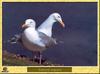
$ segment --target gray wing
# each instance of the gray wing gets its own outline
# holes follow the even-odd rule
[[[40,37],[42,42],[44,43],[46,47],[49,47],[57,44],[56,40],[53,38],[52,38],[41,32],[37,32],[39,33],[39,37]]]
[[[15,34],[12,38],[7,41],[10,42],[12,44],[21,43],[22,45],[22,41],[21,37],[22,39],[22,34]]]

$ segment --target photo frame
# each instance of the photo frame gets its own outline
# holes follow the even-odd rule
[[[15,0],[13,1],[13,0],[3,0],[3,1],[0,1],[0,14],[1,16],[0,16],[0,24],[1,26],[0,26],[0,30],[1,32],[0,32],[0,73],[33,73],[33,74],[43,73],[44,74],[44,73],[57,73],[57,74],[64,74],[64,73],[68,73],[71,74],[71,73],[98,73],[99,74],[99,66],[100,66],[100,61],[99,61],[100,60],[100,54],[99,53],[100,53],[100,51],[99,51],[99,25],[100,24],[99,21],[100,21],[100,19],[99,19],[99,7],[100,7],[99,5],[100,5],[99,3],[99,0],[97,1],[97,0]],[[82,65],[82,64],[78,65],[79,64],[79,62],[81,62],[81,61],[78,62],[78,64],[76,63],[75,65],[73,64],[72,65],[68,65],[66,64],[66,65],[63,65],[61,64],[61,65],[55,66],[54,64],[53,66],[47,65],[47,66],[43,66],[43,65],[42,66],[36,65],[36,66],[30,66],[30,65],[29,66],[28,65],[22,66],[20,65],[17,66],[17,65],[9,65],[9,64],[6,64],[6,65],[2,63],[5,63],[3,61],[4,58],[3,58],[3,54],[6,53],[6,52],[3,52],[3,49],[5,45],[4,45],[4,43],[3,43],[6,40],[7,37],[9,38],[9,36],[8,35],[11,35],[11,33],[10,33],[12,31],[11,29],[12,29],[11,27],[8,26],[7,27],[4,24],[6,24],[5,22],[12,22],[12,20],[11,21],[9,21],[5,19],[9,19],[10,16],[10,19],[14,19],[15,17],[18,17],[19,18],[20,16],[22,17],[23,16],[24,17],[23,15],[26,15],[27,14],[28,16],[25,17],[25,18],[20,18],[21,21],[15,20],[15,21],[18,21],[18,23],[15,24],[22,24],[26,18],[27,19],[29,17],[29,18],[33,18],[33,16],[35,16],[36,17],[36,19],[39,17],[40,18],[42,19],[42,18],[46,18],[48,14],[49,15],[49,12],[52,13],[52,12],[60,12],[61,15],[63,15],[62,18],[64,18],[64,21],[66,22],[66,19],[68,20],[68,19],[71,19],[69,17],[73,18],[72,16],[73,16],[74,14],[72,15],[70,14],[70,12],[68,13],[70,15],[67,18],[64,18],[64,10],[61,7],[62,11],[60,12],[59,8],[57,10],[54,10],[55,9],[57,8],[57,4],[56,3],[58,3],[58,5],[60,5],[60,3],[62,3],[62,6],[65,5],[63,3],[66,3],[67,4],[67,3],[70,3],[69,5],[69,7],[71,7],[71,5],[73,5],[74,3],[77,3],[81,5],[80,3],[84,3],[83,5],[82,8],[84,8],[84,4],[87,3],[89,4],[89,3],[93,3],[96,4],[96,7],[93,8],[96,10],[96,12],[92,10],[92,8],[91,8],[91,11],[93,11],[94,14],[94,12],[97,13],[97,15],[95,14],[96,15],[96,18],[97,20],[95,20],[97,24],[96,24],[97,26],[95,26],[96,28],[97,33],[93,35],[97,35],[95,37],[96,38],[96,44],[95,45],[97,45],[95,49],[97,50],[92,52],[96,52],[96,54],[97,56],[96,56],[96,61],[97,63],[94,64],[90,64],[88,65],[88,64],[85,65],[85,64]],[[34,7],[35,11],[32,11],[32,12],[34,12],[34,13],[30,13],[31,12],[31,8],[29,9],[30,11],[25,13],[26,9],[24,7],[22,7],[22,11],[20,10],[20,11],[17,11],[19,9],[15,6],[14,5],[16,5],[19,4],[19,8],[21,5],[20,4],[22,4],[23,3],[23,6],[24,6],[24,2],[26,4],[26,7],[28,5],[29,2],[30,8],[33,2]],[[43,15],[41,15],[44,11],[41,11],[45,9],[44,7],[46,6],[44,6],[42,7],[42,5],[44,3],[46,4],[47,3],[48,7],[47,8],[48,8],[48,10],[50,10],[50,11],[46,11],[44,15],[46,15],[45,17]],[[48,4],[50,4],[50,3],[53,4],[53,3],[56,5],[54,6],[55,7],[54,9],[51,9],[51,10],[48,7],[50,7],[50,5],[48,5]],[[6,38],[4,38],[5,35],[3,35],[4,32],[3,32],[5,29],[6,33],[5,34],[7,34],[7,31],[9,33]],[[92,18],[89,16],[90,18],[87,19],[86,21],[92,21],[90,20]],[[70,27],[72,29],[69,25],[67,27],[69,27],[67,28],[68,30],[67,31],[69,30],[70,31]],[[18,12],[20,15],[17,16],[17,14],[15,12]],[[8,14],[12,14],[15,13],[16,15],[12,15],[12,18],[11,15]],[[35,5],[37,3],[37,6],[40,5],[40,7],[37,7]],[[13,10],[13,12],[11,13],[9,10]],[[60,31],[58,31],[59,33],[63,36],[63,34],[60,33]],[[41,12],[41,13],[37,13],[37,11]],[[75,20],[76,21],[79,22],[80,20]],[[5,11],[9,11],[9,12],[6,13]],[[77,15],[78,17],[81,17],[82,15],[79,16]],[[85,30],[88,30],[88,28],[87,29],[85,28]],[[11,56],[14,56],[12,53]],[[30,15],[35,14],[33,16]],[[80,29],[80,28],[76,28],[76,29]],[[14,6],[13,8],[10,7]],[[76,9],[78,6],[76,6]],[[11,9],[8,9],[8,8],[11,8]],[[87,13],[86,11],[84,13]],[[21,16],[21,14],[23,14],[22,16]],[[38,22],[39,20],[35,22]],[[89,24],[92,24],[92,23],[89,23]],[[19,26],[16,26],[16,27],[19,27]],[[73,52],[73,51],[70,51],[70,52]],[[89,55],[92,55],[92,54],[89,54]],[[79,66],[76,66],[76,64]],[[74,12],[72,11],[71,13]],[[92,59],[93,57],[90,58]],[[38,3],[40,3],[39,5]],[[7,7],[5,5],[7,5]],[[53,5],[51,5],[53,7]],[[66,8],[68,8],[67,6]],[[81,8],[80,6],[79,8]],[[40,8],[40,10],[38,10]],[[42,9],[43,7],[44,9]],[[24,11],[24,13],[22,13]],[[52,12],[50,12],[50,11],[52,11]],[[21,14],[19,12],[21,12]],[[90,13],[89,11],[88,13]],[[38,14],[36,15],[36,13]],[[86,16],[88,16],[87,14]],[[39,25],[40,23],[38,23]],[[13,27],[15,27],[15,25]],[[7,30],[7,28],[9,29]],[[16,49],[17,47],[15,47]],[[91,35],[92,38],[92,35]],[[61,39],[61,38],[58,38]],[[63,38],[62,38],[63,41]],[[75,40],[72,38],[72,39]],[[88,50],[91,51],[91,50]],[[87,52],[89,53],[88,51]],[[8,55],[8,52],[7,52]],[[57,53],[60,54],[60,53]],[[86,54],[83,54],[86,55]],[[14,4],[14,3],[16,3]],[[92,6],[92,4],[91,5]],[[12,5],[10,6],[10,5]],[[89,7],[87,6],[87,7]],[[87,9],[88,10],[88,8]],[[68,12],[66,11],[66,12]],[[80,13],[82,13],[80,12]],[[92,14],[91,15],[92,16]],[[13,17],[13,16],[15,16]],[[9,23],[9,24],[11,24]],[[14,24],[12,23],[12,24]],[[71,24],[69,23],[69,24]],[[58,27],[59,28],[59,26]],[[64,31],[66,31],[64,30]],[[86,35],[84,34],[84,35]],[[57,35],[57,36],[59,36]],[[84,37],[85,38],[85,36]],[[69,42],[71,42],[69,41]],[[70,46],[70,47],[72,47]],[[91,47],[93,47],[91,46]],[[11,51],[13,51],[11,50]],[[28,53],[28,54],[30,54]],[[5,59],[7,59],[5,58]],[[82,60],[82,61],[84,61]],[[89,62],[90,62],[91,60]],[[72,4],[71,4],[72,3]],[[7,4],[8,4],[8,5]],[[95,5],[94,5],[95,6]],[[15,8],[14,8],[15,7]],[[17,9],[16,8],[17,8]],[[70,8],[69,8],[70,9]],[[13,9],[14,9],[14,10]],[[66,9],[65,10],[66,10]],[[75,9],[74,10],[75,10]],[[85,9],[84,9],[85,10]],[[16,10],[16,11],[15,10]],[[24,11],[25,10],[25,11]],[[54,10],[54,11],[53,11]],[[71,11],[71,10],[70,11]],[[15,12],[14,12],[15,11]],[[48,12],[48,13],[47,13]],[[92,12],[91,13],[92,13]],[[24,14],[25,13],[25,14]],[[46,13],[47,13],[47,14]],[[6,15],[7,14],[7,15]],[[29,14],[29,15],[28,14]],[[8,15],[9,15],[9,16]],[[35,15],[36,15],[36,16]],[[40,15],[41,15],[41,16]],[[85,16],[85,15],[84,15]],[[18,16],[19,16],[19,17]],[[8,17],[8,18],[7,18]],[[74,18],[75,19],[75,18]],[[22,19],[22,20],[21,19]],[[89,20],[88,19],[89,19]],[[92,20],[93,21],[93,20]],[[23,22],[22,21],[23,21]],[[74,22],[74,21],[73,21]],[[57,24],[57,23],[56,23]],[[73,26],[73,25],[72,26]],[[6,27],[6,28],[5,28]],[[9,27],[9,28],[8,27]],[[56,28],[57,29],[57,28]],[[65,29],[66,29],[66,28]],[[69,28],[69,29],[68,29]],[[18,30],[19,30],[19,29]],[[93,30],[94,30],[94,29]],[[80,31],[80,30],[79,30]],[[70,32],[69,32],[70,33]],[[75,32],[74,32],[75,33]],[[89,32],[90,33],[90,32]],[[92,33],[92,32],[91,32]],[[14,35],[14,34],[13,34]],[[70,34],[69,34],[70,35]],[[67,35],[66,35],[67,36]],[[10,37],[11,37],[11,36]],[[68,40],[67,40],[68,41]],[[83,40],[84,41],[84,40]],[[63,42],[62,42],[63,43]],[[90,42],[91,43],[91,42]],[[57,46],[56,46],[57,47]],[[51,48],[52,49],[52,48]],[[75,51],[74,51],[75,52]],[[63,52],[64,53],[64,52]],[[9,54],[10,55],[10,54]],[[17,56],[18,56],[18,55]],[[16,56],[15,57],[16,57]],[[70,56],[71,57],[71,56]],[[73,56],[72,56],[73,57]],[[20,58],[20,57],[19,58]],[[52,59],[52,58],[51,58]],[[93,59],[94,60],[94,59]],[[69,61],[70,62],[70,61]],[[50,63],[51,64],[51,63]],[[70,63],[69,63],[70,64]]]

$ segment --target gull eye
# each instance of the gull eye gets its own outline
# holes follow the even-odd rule
[[[60,16],[57,17],[60,18]]]
[[[31,20],[30,24],[33,23]]]

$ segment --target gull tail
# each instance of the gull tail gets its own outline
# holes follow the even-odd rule
[[[21,35],[19,34],[14,35],[11,39],[10,38],[7,42],[11,44],[21,43],[22,42],[21,39]]]
[[[64,41],[56,39],[57,38],[54,38],[55,42],[55,44],[64,44]]]
[[[64,41],[60,41],[57,43],[64,44]]]

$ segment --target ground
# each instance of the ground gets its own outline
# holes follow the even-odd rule
[[[3,66],[62,66],[59,64],[55,64],[50,61],[46,59],[42,60],[42,64],[40,64],[42,65],[38,64],[38,59],[32,58],[34,59],[24,56],[26,55],[23,55],[11,53],[5,50],[3,50],[3,57],[2,62]]]

